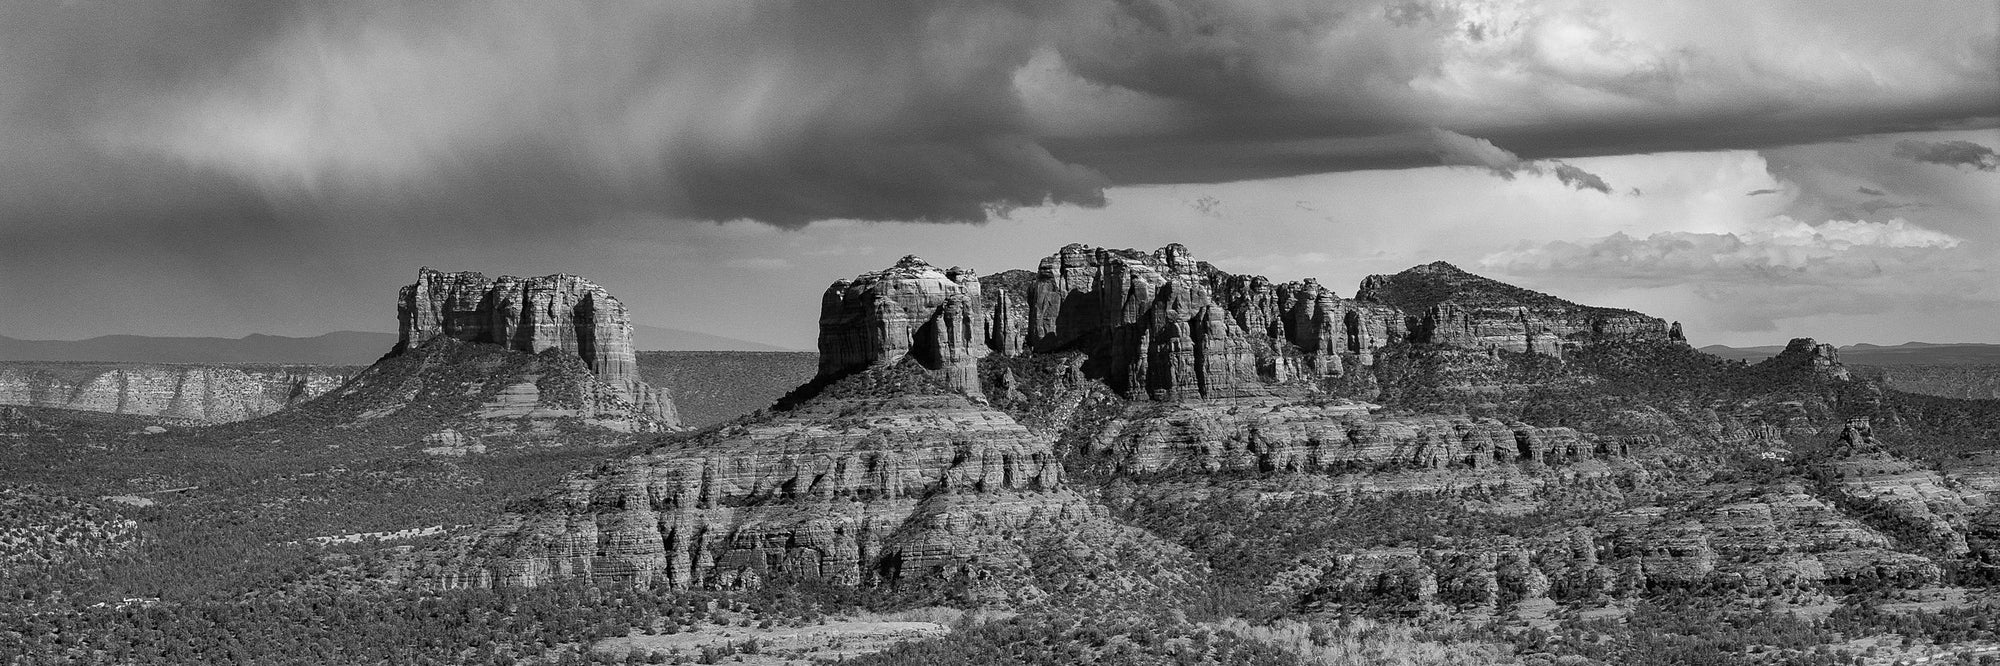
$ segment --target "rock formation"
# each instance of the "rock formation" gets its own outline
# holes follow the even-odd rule
[[[984,579],[1020,581],[1035,565],[1022,543],[1090,532],[1150,539],[1120,525],[1066,486],[1047,437],[1033,433],[1002,413],[917,377],[933,369],[908,363],[856,371],[801,406],[602,466],[573,480],[482,536],[470,559],[442,575],[449,585],[537,585],[565,577],[634,581],[674,587],[741,587],[780,577],[845,584]],[[1156,553],[1174,549],[1153,539]]]
[[[343,384],[360,368],[331,366],[212,365],[127,363],[33,362],[0,362],[0,404],[63,408],[114,413],[164,417],[214,423],[250,419],[310,400]]]
[[[468,342],[491,344],[531,354],[553,349],[581,358],[595,376],[617,390],[620,396],[656,418],[672,422],[670,399],[641,380],[633,347],[630,319],[625,307],[601,287],[579,276],[560,274],[526,279],[506,275],[492,280],[477,272],[448,273],[422,268],[415,283],[402,288],[398,309],[399,335],[396,353],[405,353],[434,338],[446,337]]]
[[[891,268],[832,283],[823,296],[819,332],[820,376],[829,379],[871,367],[886,367],[911,358],[946,386],[970,395],[980,395],[976,360],[986,353],[987,325],[981,310],[981,284],[974,272],[956,267],[942,271],[914,256],[906,256]]]
[[[1031,291],[1008,298],[1028,301],[1026,340],[1015,340],[1012,329],[995,349],[1046,352],[1077,349],[1092,357],[1086,371],[1124,394],[1164,400],[1268,395],[1280,387],[1309,388],[1313,381],[1342,375],[1349,364],[1368,364],[1373,350],[1401,338],[1400,318],[1391,310],[1342,300],[1313,281],[1275,284],[1262,277],[1230,275],[1192,257],[1185,247],[1174,243],[1151,254],[1071,244],[1042,261]]]
[[[1595,339],[1670,338],[1666,322],[1629,311],[1587,307],[1477,277],[1442,263],[1366,279],[1356,299],[1344,299],[1312,280],[1278,283],[1260,276],[1230,274],[1193,258],[1186,247],[1174,243],[1151,253],[1071,244],[1042,260],[1036,272],[1008,271],[980,279],[966,269],[941,270],[910,256],[891,268],[834,283],[824,296],[821,320],[821,378],[913,357],[946,384],[977,396],[976,361],[991,352],[1006,356],[1078,351],[1089,358],[1082,371],[1125,396],[1169,400],[1308,395],[1328,382],[1374,364],[1379,349],[1403,341],[1477,350],[1502,350],[1560,356],[1564,347]]]
[[[1851,380],[1851,373],[1839,362],[1837,349],[1834,345],[1818,343],[1813,338],[1796,338],[1790,340],[1785,350],[1759,364],[1766,367],[1806,369],[1818,375],[1832,379],[1843,380]]]

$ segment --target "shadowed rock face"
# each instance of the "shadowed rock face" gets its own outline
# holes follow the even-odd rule
[[[646,410],[651,417],[674,422],[671,400],[640,379],[629,316],[624,306],[598,285],[575,275],[560,274],[533,278],[502,277],[491,279],[477,272],[443,272],[423,268],[416,283],[402,288],[398,310],[399,336],[396,353],[405,353],[436,337],[447,337],[463,341],[496,345],[513,350],[536,354],[554,348],[581,358],[593,374],[620,392],[620,397]]]

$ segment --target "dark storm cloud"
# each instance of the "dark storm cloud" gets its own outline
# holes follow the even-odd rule
[[[1384,150],[1380,139],[1421,125],[1448,127],[1505,146],[1523,159],[1778,146],[1892,131],[1993,126],[1992,101],[2000,92],[1994,6],[1973,2],[1939,4],[1925,14],[1860,2],[1703,5],[1699,3],[1537,4],[1444,1],[1415,3],[1307,2],[1248,3],[1140,0],[1120,3],[1080,3],[1079,16],[1058,43],[1062,60],[1083,82],[1141,95],[1129,114],[1106,119],[1137,126],[1112,133],[1065,122],[1050,144],[1055,153],[1097,166],[1117,182],[1208,182],[1292,175],[1317,171],[1410,167],[1431,147],[1420,137],[1405,138],[1400,150]],[[1786,25],[1781,33],[1758,27]]]
[[[1519,172],[1540,175],[1548,173],[1564,184],[1578,190],[1589,189],[1610,195],[1611,187],[1604,179],[1581,168],[1559,161],[1533,162],[1524,160],[1510,151],[1500,148],[1489,141],[1449,131],[1432,128],[1430,132],[1434,153],[1443,165],[1480,168],[1506,180],[1513,180]]]
[[[1227,2],[1219,0],[955,2],[399,3],[229,2],[0,4],[0,181],[8,226],[147,225],[152,203],[263,197],[281,225],[432,226],[522,232],[624,216],[804,224],[814,219],[984,220],[991,210],[1053,202],[1100,205],[1110,184],[1228,181],[1343,170],[1467,164],[1507,175],[1532,170],[1579,189],[1610,191],[1603,179],[1552,158],[1767,145],[1948,124],[1991,125],[1991,97],[2000,91],[1988,4],[1945,4],[1923,16],[1862,2],[1827,11],[1818,3],[1700,9],[1632,4],[1586,7],[1478,2]],[[1427,127],[1451,127],[1502,147],[1515,166],[1489,164],[1475,152],[1443,154]]]
[[[1957,167],[1961,166],[1983,171],[1994,171],[2000,168],[2000,155],[1993,149],[1974,142],[1959,140],[1940,142],[1933,142],[1911,139],[1906,139],[1896,143],[1894,155],[1916,161]]]
[[[1595,190],[1609,195],[1611,191],[1610,185],[1597,175],[1563,162],[1553,162],[1552,173],[1563,183],[1579,190],[1586,189]]]

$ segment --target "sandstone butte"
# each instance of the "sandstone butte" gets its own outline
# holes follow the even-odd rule
[[[488,278],[478,273],[448,273],[425,269],[398,294],[399,341],[389,353],[346,383],[315,400],[277,415],[337,422],[345,430],[376,433],[380,441],[433,454],[458,456],[508,448],[627,443],[631,434],[679,431],[677,412],[667,393],[641,380],[631,342],[631,324],[625,307],[598,285],[574,275]]]
[[[1440,262],[1366,280],[1351,300],[1309,281],[1280,283],[1221,272],[1175,245],[1150,253],[1070,245],[1029,271],[980,276],[964,268],[939,269],[915,257],[828,287],[820,317],[821,373],[787,404],[584,472],[485,531],[470,550],[428,571],[446,585],[536,585],[571,576],[685,587],[741,586],[781,578],[852,584],[946,582],[982,599],[1049,593],[1028,572],[1139,551],[1158,581],[1194,580],[1185,550],[1110,519],[1104,506],[1079,494],[1064,465],[1089,460],[1129,474],[1286,473],[1287,491],[1358,495],[1483,493],[1525,501],[1546,490],[1650,482],[1645,459],[1671,454],[1661,439],[1692,436],[1677,425],[1646,434],[1606,434],[1455,415],[1388,415],[1325,390],[1365,374],[1390,344],[1423,345],[1459,359],[1496,359],[1501,351],[1559,359],[1592,342],[1685,345],[1677,325],[1632,311],[1584,306],[1481,278]],[[1722,579],[1774,587],[1870,577],[1912,586],[1937,582],[1941,570],[1933,559],[1891,548],[1893,540],[1796,484],[1751,497],[1671,497],[1614,512],[1593,527],[1439,547],[1314,552],[1270,585],[1272,591],[1325,600],[1361,595],[1417,603],[1536,599],[1556,589],[1604,593]],[[1984,494],[1882,462],[1878,467],[1908,490],[1898,509],[1932,530],[1942,556],[1960,549],[1966,507],[1984,506]],[[1741,447],[1772,446],[1826,418],[1813,407],[1772,400],[1694,424],[1701,438]],[[1829,346],[1801,339],[1771,363],[1837,379],[1844,372]],[[1046,374],[1018,378],[1006,358],[1039,362]]]
[[[598,379],[615,388],[619,396],[655,417],[670,420],[671,402],[641,379],[632,339],[632,326],[625,306],[600,286],[576,275],[560,274],[525,279],[506,275],[492,280],[477,272],[448,273],[422,268],[415,283],[401,289],[398,309],[399,339],[394,353],[403,353],[439,336],[531,353],[554,349],[581,358]]]

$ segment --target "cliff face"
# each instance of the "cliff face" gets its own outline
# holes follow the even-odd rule
[[[51,407],[216,422],[239,421],[257,417],[316,398],[346,382],[359,368],[336,366],[221,365],[9,362],[0,364],[0,404]]]
[[[426,268],[420,270],[416,283],[402,288],[398,305],[399,334],[396,352],[404,353],[438,337],[495,345],[515,351],[538,353],[553,349],[580,358],[594,375],[618,391],[621,397],[657,418],[671,421],[671,400],[640,379],[629,315],[623,305],[598,285],[575,275],[560,274],[533,278],[502,277],[490,279],[477,272],[446,273]]]
[[[1085,371],[1124,394],[1163,400],[1269,395],[1287,385],[1302,390],[1315,380],[1341,376],[1350,364],[1367,365],[1374,350],[1401,338],[1400,318],[1392,309],[1368,306],[1341,299],[1312,281],[1276,284],[1262,277],[1232,275],[1193,259],[1186,248],[1175,243],[1150,254],[1071,244],[1042,261],[1031,290],[1021,295],[1028,301],[1025,340],[1005,339],[1001,348],[1049,352],[1078,349],[1092,358]]]

